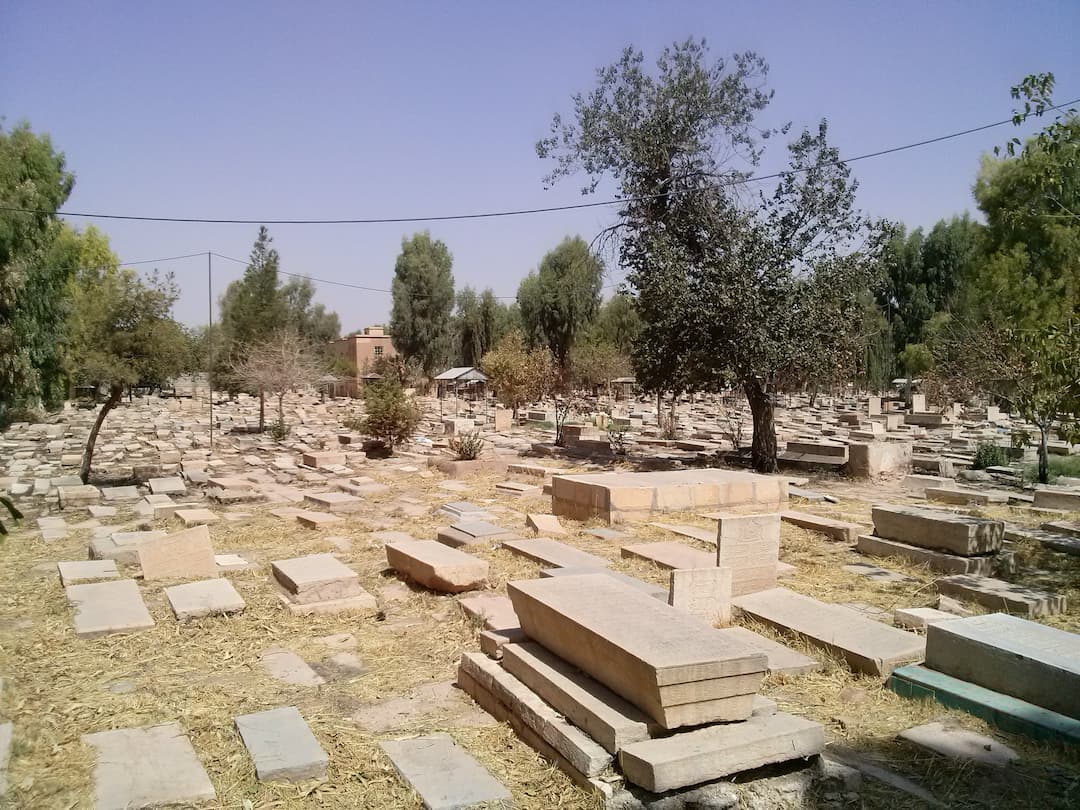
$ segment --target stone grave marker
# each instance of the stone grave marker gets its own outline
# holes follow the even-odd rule
[[[735,515],[719,515],[717,519],[717,549],[714,561],[715,566],[729,568],[732,572],[731,596],[737,596],[773,588],[776,583],[778,558],[780,543],[780,514],[767,514]]]
[[[217,577],[218,571],[208,527],[202,524],[192,528],[170,534],[163,537],[144,540],[136,545],[136,551],[145,581],[165,579]]]
[[[223,577],[166,587],[164,593],[177,619],[181,621],[209,616],[227,615],[242,612],[245,607],[245,602],[229,581]]]
[[[712,566],[698,569],[677,569],[670,571],[669,602],[671,606],[695,616],[712,625],[727,625],[731,623],[732,573],[730,568]]]
[[[271,710],[235,717],[236,726],[254,763],[259,781],[285,781],[292,782],[325,777],[329,758],[314,736],[298,710],[294,707],[285,707]]]
[[[448,734],[438,733],[424,736],[400,740],[386,740],[379,743],[399,774],[420,797],[424,807],[430,810],[458,810],[486,803],[511,807],[512,799],[511,793],[471,756],[458,746]]]
[[[74,624],[76,635],[81,638],[92,638],[113,633],[123,633],[146,629],[153,626],[154,622],[147,609],[135,581],[130,578],[91,583],[70,585],[65,588],[65,594],[69,604],[75,608]]]

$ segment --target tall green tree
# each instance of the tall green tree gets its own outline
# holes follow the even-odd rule
[[[234,345],[252,345],[270,336],[286,322],[288,313],[287,303],[281,294],[278,275],[280,260],[278,252],[272,247],[273,240],[266,226],[260,226],[247,266],[241,278],[229,284],[221,300],[221,327],[227,341]]]
[[[44,212],[31,214],[8,210],[0,211],[0,420],[10,406],[34,405],[43,399],[52,404],[62,396],[59,349],[68,300],[67,285],[76,265],[50,260],[48,248],[61,227],[55,214],[72,192],[75,177],[67,169],[64,155],[55,150],[48,135],[36,135],[25,123],[7,132],[0,126],[0,206]]]
[[[313,304],[315,289],[313,283],[308,278],[292,278],[279,288],[279,295],[283,299],[286,315],[286,328],[294,332],[317,349],[340,337],[341,330],[340,319],[336,312],[328,310],[323,304]]]
[[[641,331],[641,319],[637,312],[634,300],[631,296],[621,292],[614,295],[601,305],[590,328],[590,340],[602,342],[614,346],[619,353],[628,357],[632,353],[634,344]]]
[[[604,269],[603,264],[580,236],[566,238],[554,249],[545,255],[537,271],[528,275],[519,286],[517,301],[528,336],[536,343],[547,346],[561,369],[568,369],[570,352],[576,341],[588,328],[598,309]]]
[[[392,284],[392,304],[390,330],[394,346],[407,362],[414,358],[419,361],[426,376],[432,377],[448,359],[451,353],[452,312],[454,304],[454,281],[452,273],[452,255],[444,242],[431,238],[430,232],[422,232],[402,240],[402,250],[396,261],[394,278]]]

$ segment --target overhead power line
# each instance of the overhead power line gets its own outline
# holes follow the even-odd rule
[[[305,219],[183,217],[136,215],[70,211],[54,212],[64,216],[113,220],[209,224],[286,225],[355,225],[396,224],[485,219],[530,215],[603,207],[651,200],[675,195],[683,192],[676,190],[637,197],[611,199],[553,206],[441,215],[359,218]],[[823,165],[843,165],[926,146],[1013,123],[1013,116],[1006,119],[922,140],[836,160]],[[732,187],[779,178],[790,172],[776,172],[769,174],[720,182],[707,187],[716,188]],[[51,211],[4,206],[0,206],[3,211],[33,214],[53,214]],[[1080,97],[1055,106],[1058,108],[1080,103]]]

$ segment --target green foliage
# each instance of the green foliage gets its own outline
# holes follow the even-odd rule
[[[633,351],[634,343],[640,335],[642,323],[635,307],[634,299],[629,295],[620,292],[610,298],[600,306],[588,332],[588,340],[612,345],[621,355],[629,357]]]
[[[279,289],[278,273],[280,260],[277,250],[272,247],[273,240],[265,226],[261,226],[252,249],[247,266],[241,278],[229,284],[221,300],[221,326],[230,346],[252,345],[267,338],[286,322],[288,309],[285,300]]]
[[[491,350],[507,330],[509,317],[508,308],[497,299],[491,289],[486,289],[479,295],[467,285],[456,297],[456,311],[453,322],[456,364],[462,366],[478,366],[482,357]]]
[[[918,344],[908,344],[900,354],[898,358],[899,364],[909,378],[916,378],[933,367],[933,354],[925,344]]]
[[[1008,465],[1009,459],[1006,449],[991,442],[980,442],[977,446],[972,465],[972,468],[976,470],[983,470],[989,467]]]
[[[61,346],[68,301],[66,287],[80,258],[50,254],[50,244],[67,227],[58,222],[55,212],[64,204],[74,187],[74,176],[66,168],[64,155],[55,151],[47,135],[35,135],[25,123],[5,132],[0,126],[0,207],[36,209],[47,213],[29,215],[15,211],[0,211],[0,416],[7,407],[44,402],[53,405],[63,398],[63,362]]]
[[[458,460],[476,460],[480,455],[486,442],[479,431],[471,431],[455,435],[448,442],[449,449],[454,452]]]
[[[1024,449],[1028,446],[1031,441],[1032,437],[1029,431],[1022,429],[1014,428],[1010,434],[1010,444],[1015,455],[1019,455],[1023,453]]]
[[[589,339],[574,346],[570,352],[569,361],[572,383],[575,388],[590,390],[595,388],[609,386],[611,379],[629,374],[630,366],[629,358],[621,353],[615,345],[590,335]]]
[[[590,251],[589,246],[581,237],[567,237],[555,248],[544,256],[537,271],[528,275],[520,284],[517,296],[517,301],[526,334],[532,343],[547,346],[561,369],[568,369],[570,352],[578,338],[587,329],[598,309],[604,268],[602,262]]]
[[[552,390],[554,379],[554,371],[551,353],[545,348],[528,349],[520,332],[513,331],[504,336],[493,350],[484,355],[481,361],[481,369],[489,378],[491,387],[497,399],[504,407],[511,408],[516,418],[517,410],[529,403],[540,399]]]
[[[1045,483],[1054,484],[1059,477],[1080,478],[1080,456],[1073,455],[1069,456],[1051,455],[1047,463],[1047,474]],[[1032,464],[1024,467],[1023,474],[1025,482],[1039,482],[1039,464]]]
[[[285,327],[295,332],[316,347],[320,347],[338,338],[341,331],[340,320],[336,312],[326,310],[325,305],[312,303],[315,291],[313,283],[308,278],[293,278],[279,288],[278,295],[284,301],[285,317]]]
[[[452,273],[452,256],[443,241],[433,239],[428,231],[402,240],[402,252],[397,258],[392,286],[392,306],[390,328],[394,346],[406,361],[418,359],[425,375],[429,378],[440,371],[439,366],[446,363],[451,353],[451,319],[454,302],[454,281]]]
[[[405,393],[399,381],[391,376],[368,385],[365,392],[365,405],[366,417],[358,424],[354,423],[346,424],[362,433],[382,442],[390,449],[409,438],[417,430],[421,417],[420,409]]]

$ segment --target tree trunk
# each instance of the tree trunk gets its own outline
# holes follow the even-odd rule
[[[259,434],[265,431],[265,392],[260,389],[259,394]]]
[[[1039,423],[1040,439],[1038,453],[1038,481],[1042,484],[1047,484],[1049,476],[1048,453],[1048,432],[1049,426],[1045,427]]]
[[[284,429],[285,425],[284,418],[283,402],[284,392],[278,396],[278,422],[279,430],[284,436]]]
[[[769,393],[758,380],[751,380],[744,383],[744,389],[752,412],[753,424],[753,433],[751,451],[751,460],[754,471],[770,474],[778,471],[777,458],[777,446],[774,422],[773,404]]]
[[[110,394],[100,411],[89,435],[84,452],[79,475],[84,484],[88,483],[96,441],[102,425],[107,415],[120,400],[123,392],[123,386],[119,384],[113,384],[110,388]]]

